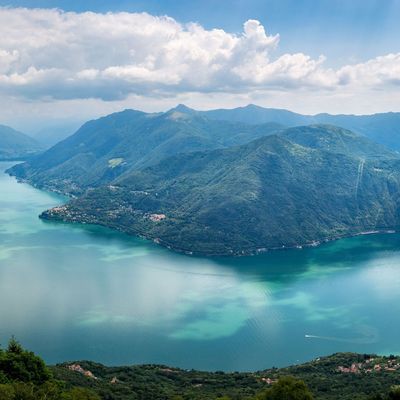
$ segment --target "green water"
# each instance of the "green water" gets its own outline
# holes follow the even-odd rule
[[[10,163],[0,163],[0,343],[5,344],[12,333],[26,346],[43,356],[50,363],[69,360],[90,359],[109,364],[162,363],[180,367],[213,370],[252,370],[295,363],[339,351],[400,353],[398,334],[400,327],[400,235],[374,235],[341,240],[318,248],[274,252],[258,257],[216,259],[192,258],[174,253],[142,240],[125,236],[102,228],[46,223],[37,218],[42,210],[64,202],[62,198],[19,183],[2,172]]]

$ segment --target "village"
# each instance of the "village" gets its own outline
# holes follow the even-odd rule
[[[357,374],[364,373],[382,372],[383,371],[394,372],[400,369],[400,363],[395,357],[387,359],[382,359],[370,358],[361,363],[353,363],[350,367],[340,366],[337,369],[338,372],[343,373]]]

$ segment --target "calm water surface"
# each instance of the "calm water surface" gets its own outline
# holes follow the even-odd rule
[[[151,243],[96,227],[55,224],[39,220],[37,216],[43,210],[61,203],[64,199],[17,182],[3,173],[10,163],[0,163],[0,342],[4,345],[13,334],[26,346],[43,356],[50,363],[70,360],[89,359],[109,364],[160,363],[187,368],[211,370],[253,370],[305,361],[320,355],[341,351],[400,353],[400,235],[375,235],[342,240],[316,248],[275,252],[256,257],[215,259],[195,258],[175,254]]]

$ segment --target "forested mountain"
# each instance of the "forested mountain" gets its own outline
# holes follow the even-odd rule
[[[308,245],[317,242],[373,230],[397,229],[400,224],[399,204],[400,188],[400,157],[395,153],[347,130],[331,126],[317,125],[315,126],[291,128],[272,135],[260,138],[246,144],[225,149],[178,154],[149,167],[123,174],[108,185],[89,191],[80,198],[43,214],[44,218],[59,219],[64,221],[94,223],[111,227],[133,234],[139,234],[179,251],[208,255],[253,254],[267,249]]]
[[[19,160],[31,156],[39,151],[41,147],[39,143],[32,138],[7,126],[0,125],[0,160]]]
[[[76,133],[40,155],[12,168],[9,172],[37,186],[81,197],[66,206],[43,214],[44,218],[103,224],[133,234],[139,234],[180,251],[205,255],[253,254],[267,249],[308,245],[321,241],[372,230],[396,229],[400,225],[398,207],[400,178],[400,154],[365,137],[372,134],[369,128],[364,131],[364,136],[330,125],[306,125],[284,129],[282,123],[289,125],[320,118],[334,121],[338,118],[361,129],[360,121],[370,121],[363,126],[374,126],[376,116],[363,117],[319,115],[312,118],[282,110],[272,110],[251,106],[238,109],[201,112],[180,105],[168,112],[151,114],[132,110],[126,110],[84,124]],[[394,124],[397,115],[387,114],[380,117],[389,124]]]
[[[248,142],[282,128],[278,123],[271,123],[252,125],[234,122],[211,120],[178,107],[166,113],[150,114],[132,110],[127,110],[84,124],[76,133],[30,161],[12,168],[11,173],[38,186],[73,194],[80,194],[88,188],[111,182],[116,178],[133,170],[157,163],[163,159],[178,153],[220,148]]]
[[[181,104],[167,112],[150,114],[138,111],[128,110],[85,123],[75,134],[62,141],[38,157],[12,169],[11,173],[38,186],[76,195],[83,193],[86,189],[99,186],[133,170],[155,164],[167,157],[183,152],[216,149],[249,142],[285,127],[323,123],[339,126],[361,134],[396,151],[400,149],[400,113],[389,113],[364,116],[319,114],[314,116],[303,115],[280,109],[272,109],[251,105],[234,109],[225,109],[205,111],[196,111]]]

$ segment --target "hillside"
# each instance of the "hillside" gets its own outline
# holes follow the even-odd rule
[[[0,348],[0,399],[5,400],[130,400],[134,399],[147,400],[265,400],[269,399],[292,400],[337,400],[390,400],[399,399],[400,390],[397,385],[400,377],[400,358],[392,355],[387,357],[368,354],[338,353],[331,356],[318,358],[306,363],[279,369],[275,368],[254,372],[211,372],[182,369],[161,365],[106,366],[90,361],[72,361],[48,367],[43,360],[32,352],[25,350],[15,339],[11,339],[6,349]],[[282,388],[286,388],[284,397],[276,395]]]
[[[374,230],[397,229],[400,224],[398,204],[400,192],[400,159],[398,155],[354,133],[336,127],[316,125],[318,126],[291,128],[244,145],[211,151],[179,154],[150,167],[121,176],[109,185],[88,191],[85,195],[63,207],[59,207],[43,213],[41,218],[103,225],[132,234],[141,235],[165,246],[191,254],[214,255],[254,254],[268,249],[312,245],[318,242]]]
[[[249,373],[204,372],[192,370],[185,370],[157,365],[148,365],[124,367],[108,367],[92,362],[65,363],[52,368],[54,376],[73,385],[90,388],[100,394],[102,398],[113,400],[122,400],[135,398],[156,400],[160,399],[183,399],[198,400],[235,399],[240,400],[263,399],[260,394],[269,389],[282,377],[292,376],[305,382],[316,400],[360,400],[385,399],[390,388],[398,384],[400,376],[400,357],[381,357],[373,355],[362,355],[351,353],[339,353],[328,357],[322,357],[301,365]],[[71,365],[79,366],[85,371],[90,371],[97,379],[85,377],[82,372],[70,371]],[[286,397],[290,399],[297,397]]]
[[[86,123],[72,136],[59,143],[41,155],[11,169],[10,173],[37,186],[76,195],[80,194],[89,188],[108,183],[133,170],[155,164],[165,158],[178,153],[220,148],[245,143],[280,129],[281,125],[270,123],[255,126],[224,121],[210,120],[202,116],[192,114],[189,109],[178,107],[166,113],[156,114],[147,114],[139,111],[127,110]]]
[[[27,158],[40,151],[41,145],[36,141],[32,138],[7,126],[0,125],[0,161],[13,160],[19,160]]]

